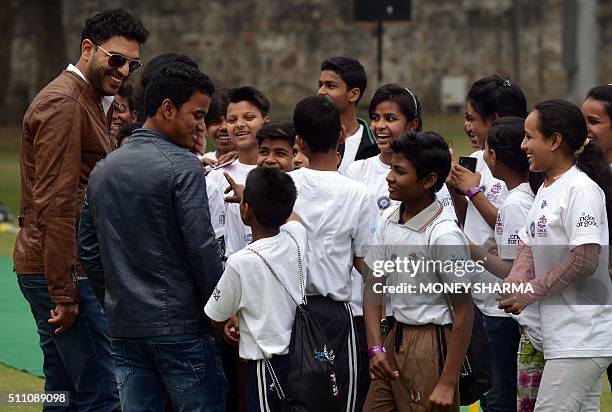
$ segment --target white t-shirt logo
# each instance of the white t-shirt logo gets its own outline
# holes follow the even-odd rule
[[[391,201],[389,197],[387,196],[382,196],[377,199],[377,205],[380,210],[382,210],[386,209],[391,205]]]
[[[503,235],[503,223],[502,219],[501,214],[498,213],[495,226],[496,234],[501,235]]]
[[[490,201],[495,201],[498,199],[499,195],[502,190],[502,185],[499,181],[492,186],[491,187],[487,193],[486,196]]]
[[[537,236],[540,237],[547,237],[547,231],[546,227],[547,221],[546,217],[543,215],[538,219],[537,226]]]
[[[544,198],[543,202],[542,200],[541,209],[545,208],[547,206],[547,202]]]
[[[598,227],[597,221],[596,221],[595,217],[585,213],[586,212],[582,212],[576,225],[577,228],[583,227],[584,228],[588,228],[586,227],[593,226]]]
[[[516,233],[514,234],[509,236],[507,241],[508,245],[518,245],[520,240],[520,238],[518,234],[518,230],[514,232]]]
[[[216,302],[217,301],[219,300],[221,295],[221,291],[216,287],[215,288],[212,295]]]

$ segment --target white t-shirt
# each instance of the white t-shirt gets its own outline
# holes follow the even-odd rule
[[[387,278],[386,285],[397,287],[410,284],[416,288],[412,291],[403,289],[395,292],[389,292],[393,316],[400,322],[413,325],[437,324],[444,325],[452,323],[445,293],[421,293],[420,285],[437,284],[470,283],[470,274],[464,273],[458,277],[459,272],[444,263],[453,262],[467,262],[470,258],[468,242],[465,236],[452,217],[440,202],[436,201],[404,224],[399,223],[402,207],[397,206],[382,215],[377,226],[375,243],[366,257],[366,264],[374,271],[383,267],[381,262],[409,259],[412,263],[432,259],[443,263],[441,266],[422,266],[409,272],[400,265],[398,269],[378,274]]]
[[[518,235],[530,247],[534,257],[535,277],[540,277],[561,263],[574,247],[585,244],[598,244],[602,246],[597,269],[591,276],[579,279],[568,285],[559,293],[540,300],[539,305],[545,359],[584,357],[612,357],[612,285],[608,272],[609,235],[604,192],[583,172],[574,165],[550,186],[540,188],[527,218],[526,224]]]
[[[348,137],[345,141],[344,152],[342,160],[338,170],[343,176],[352,162],[354,162],[361,141],[361,137],[363,132],[363,125],[359,124],[359,127],[356,133]]]
[[[226,209],[225,215],[226,219],[225,232],[225,256],[228,257],[234,253],[242,249],[252,242],[252,231],[250,226],[244,225],[240,213],[240,205],[237,203],[228,203]]]
[[[485,196],[498,210],[504,202],[507,192],[505,183],[502,181],[493,177],[483,158],[483,151],[479,150],[470,155],[476,157],[477,161],[476,172],[481,173],[481,178],[480,185]],[[494,231],[487,223],[472,202],[468,200],[464,230],[465,235],[477,245],[481,246],[495,242],[495,235]],[[485,315],[499,317],[510,317],[504,311],[498,308],[498,304],[495,300],[495,293],[472,293],[474,302]],[[480,273],[474,273],[474,282],[494,284],[503,281],[487,271]]]
[[[301,301],[298,266],[298,256],[296,246],[288,232],[296,239],[303,258],[306,248],[306,230],[299,222],[291,221],[282,226],[278,235],[253,242],[248,248],[257,251],[266,259],[282,282],[275,277],[259,256],[247,249],[240,250],[228,258],[224,272],[205,308],[205,313],[213,320],[223,322],[238,313],[240,330],[239,353],[240,358],[254,360],[275,355],[287,355],[295,313],[296,303]],[[288,290],[293,298],[290,297],[282,285]]]
[[[205,153],[203,156],[204,158],[214,160],[216,161],[217,159],[216,155],[216,151],[212,151]]]
[[[334,171],[322,171],[304,168],[289,172],[296,185],[298,196],[293,210],[303,219],[309,239],[307,257],[308,264],[307,293],[315,295],[328,296],[337,301],[350,302],[352,283],[350,275],[354,256],[363,257],[372,243],[376,224],[376,212],[365,185],[354,181]]]
[[[207,185],[212,188],[208,191],[209,205],[211,216],[211,220],[217,237],[225,235],[227,244],[227,233],[228,229],[227,216],[227,210],[229,203],[224,201],[224,191],[229,185],[223,173],[226,172],[233,178],[236,183],[244,185],[248,173],[257,165],[248,165],[241,163],[237,160],[228,165],[211,171],[206,175]],[[240,220],[240,225],[244,226]]]
[[[380,216],[386,210],[391,207],[397,206],[402,202],[390,199],[386,178],[391,168],[380,160],[379,155],[368,158],[354,161],[347,169],[345,176],[362,183],[366,185],[378,211]],[[353,268],[352,276],[353,282],[352,289],[351,308],[355,316],[361,316],[363,313],[362,305],[363,291],[364,284],[361,275]],[[456,215],[450,194],[445,183],[440,190],[436,193],[437,198],[444,206],[447,212],[456,220]],[[390,306],[386,309],[390,310]]]
[[[523,183],[508,192],[505,200],[503,204],[498,210],[498,215],[496,220],[495,237],[498,253],[500,259],[515,261],[520,240],[519,235],[520,230],[524,227],[527,216],[533,205],[535,195],[533,193],[530,187],[529,183]],[[527,335],[533,346],[539,351],[543,351],[542,340],[542,335],[539,314],[538,304],[537,302],[524,309],[520,315],[512,315],[525,329]]]

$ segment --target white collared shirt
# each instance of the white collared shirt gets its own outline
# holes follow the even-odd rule
[[[451,316],[444,293],[420,293],[422,285],[437,284],[470,283],[470,274],[451,269],[446,263],[452,263],[456,268],[461,266],[453,262],[466,262],[471,258],[467,239],[452,217],[439,201],[434,201],[426,208],[405,223],[400,223],[401,206],[392,207],[381,216],[377,228],[375,242],[364,262],[374,271],[374,275],[386,277],[386,286],[401,287],[409,284],[415,289],[386,294],[391,303],[392,313],[397,320],[405,324],[416,325],[434,324],[441,325],[451,324]],[[402,264],[394,266],[394,270],[380,272],[385,262],[395,262],[398,258],[401,262],[438,261],[443,263],[439,270],[432,265],[428,268],[421,266],[415,269],[414,264],[409,271]]]

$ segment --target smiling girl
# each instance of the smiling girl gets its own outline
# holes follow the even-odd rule
[[[378,209],[380,213],[397,202],[392,201],[389,196],[386,177],[390,170],[392,152],[390,148],[391,143],[407,132],[422,131],[421,106],[416,95],[409,89],[398,84],[387,84],[377,89],[370,103],[369,112],[371,123],[370,128],[380,152],[378,156],[356,161],[349,166],[345,176],[366,184],[374,198]],[[438,198],[453,216],[454,210],[445,184],[437,194]]]
[[[600,147],[608,162],[612,167],[612,84],[595,87],[589,91],[581,109],[586,120],[589,133],[588,134],[590,141]]]
[[[576,411],[599,410],[602,374],[612,360],[612,286],[608,273],[609,224],[607,215],[610,211],[610,171],[600,148],[590,142],[586,123],[578,107],[564,100],[552,100],[537,104],[525,121],[525,137],[521,146],[526,151],[531,171],[542,171],[546,176],[545,182],[538,192],[524,226],[519,233],[521,241],[511,273],[506,282],[530,284],[522,292],[500,297],[500,307],[511,313],[518,314],[529,304],[538,302],[542,330],[545,365],[534,411]]]

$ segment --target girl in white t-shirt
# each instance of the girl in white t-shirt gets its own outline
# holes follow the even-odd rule
[[[562,100],[552,100],[538,104],[527,118],[525,124],[525,137],[521,146],[527,153],[531,171],[543,171],[547,178],[538,192],[523,228],[519,234],[521,241],[513,268],[506,282],[523,284],[522,292],[499,296],[500,306],[510,313],[519,314],[529,305],[538,302],[543,338],[543,351],[546,362],[534,411],[575,411],[598,410],[601,387],[601,376],[612,360],[612,285],[608,273],[609,224],[607,214],[610,210],[610,171],[601,150],[587,139],[587,127],[579,107]]]
[[[612,84],[596,86],[589,91],[581,109],[586,120],[589,133],[588,134],[590,141],[600,147],[606,157],[608,163],[612,166]]]
[[[591,142],[599,146],[603,152],[612,170],[612,83],[606,85],[596,86],[589,91],[581,109],[586,120],[589,133],[588,136]],[[608,380],[612,383],[612,365],[607,369]],[[608,269],[612,277],[612,268]]]
[[[493,176],[505,182],[508,192],[506,198],[498,211],[495,230],[495,237],[497,248],[496,256],[470,241],[470,250],[473,259],[482,261],[489,272],[502,279],[508,276],[515,258],[519,240],[518,232],[523,226],[534,200],[534,195],[542,181],[534,174],[529,172],[529,164],[526,154],[520,147],[524,134],[524,119],[519,117],[504,117],[496,120],[489,130],[483,157]],[[517,388],[516,410],[531,412],[535,402],[544,364],[538,306],[534,304],[527,308],[516,319],[522,327],[518,353],[516,382]],[[507,379],[515,379],[511,375]]]
[[[451,179],[447,180],[458,219],[463,226],[465,234],[471,241],[492,251],[496,251],[494,229],[499,207],[503,204],[506,194],[506,188],[504,182],[493,177],[483,158],[483,149],[470,155],[477,159],[476,174],[456,163],[451,168]],[[491,390],[482,398],[483,409],[488,410],[510,411],[516,408],[516,358],[520,336],[517,323],[497,307],[494,293],[473,293],[474,301],[483,314],[483,321],[490,346],[493,377]],[[499,75],[495,74],[476,81],[467,94],[466,113],[466,130],[480,143],[480,148],[484,149],[490,127],[497,118],[511,116],[526,117],[526,97],[518,85]],[[474,275],[474,282],[491,283],[499,281],[496,277],[487,271]]]

